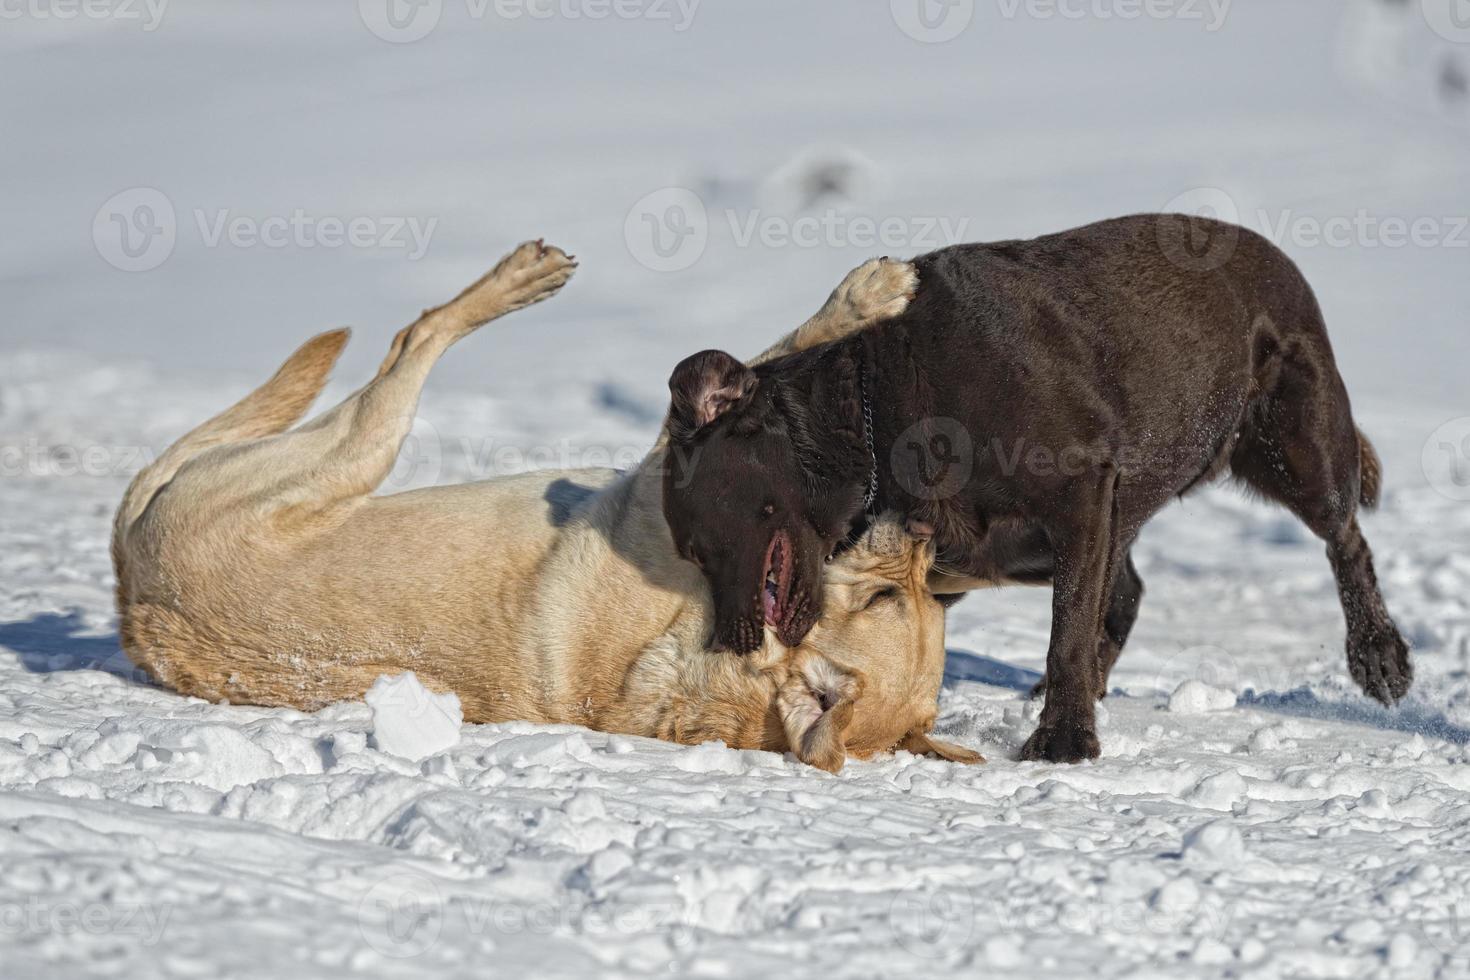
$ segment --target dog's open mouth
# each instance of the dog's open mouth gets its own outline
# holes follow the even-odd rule
[[[793,559],[789,537],[784,531],[777,531],[772,537],[766,554],[763,580],[762,605],[765,623],[778,629],[787,611],[792,583]]]

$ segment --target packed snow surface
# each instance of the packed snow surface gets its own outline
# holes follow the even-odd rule
[[[1184,17],[1036,16],[1031,5],[972,3],[973,22],[950,42],[926,44],[900,30],[899,4],[706,2],[682,31],[662,19],[472,16],[485,5],[444,2],[439,27],[411,44],[377,38],[354,5],[278,2],[169,5],[155,30],[118,19],[40,17],[31,3],[0,34],[6,234],[0,237],[0,464],[0,977],[932,976],[1463,977],[1470,968],[1470,413],[1465,394],[1470,251],[1456,244],[1470,176],[1466,103],[1453,95],[1466,46],[1427,27],[1418,3],[1235,2],[1220,28]],[[965,218],[968,240],[1028,235],[1224,193],[1244,224],[1272,227],[1318,290],[1359,420],[1385,457],[1385,502],[1363,521],[1390,608],[1415,648],[1416,686],[1395,711],[1368,703],[1346,677],[1341,614],[1321,545],[1290,517],[1219,486],[1186,498],[1146,528],[1135,555],[1149,592],[1101,713],[1102,760],[1070,768],[1014,761],[1038,708],[1024,698],[1044,665],[1048,592],[1013,588],[968,598],[953,610],[938,732],[991,759],[967,768],[898,753],[828,775],[776,754],[673,745],[564,727],[452,725],[457,711],[401,678],[377,699],[308,713],[191,701],[149,683],[119,653],[108,551],[111,510],[142,460],[265,377],[301,338],[344,321],[359,329],[328,397],[341,397],[371,371],[395,328],[467,283],[518,240],[542,236],[577,253],[583,268],[563,296],[500,323],[452,351],[430,385],[393,488],[497,475],[536,465],[626,465],[649,447],[663,411],[665,374],[682,355],[715,344],[748,354],[811,312],[846,270],[874,253],[911,254],[944,241],[892,248],[851,243],[841,223],[816,247],[741,232],[753,220],[830,207],[803,196],[835,181],[844,215]],[[438,219],[426,248],[281,246],[211,238],[222,210],[260,224],[300,208],[316,217]],[[687,269],[659,273],[629,238],[638,201],[673,185],[695,189],[709,210],[708,244]],[[148,271],[98,247],[93,221],[113,195],[141,186],[165,193],[179,217],[171,256]],[[1438,221],[1433,241],[1385,246],[1385,218]],[[1310,223],[1362,215],[1344,245],[1313,238]]]
[[[463,714],[459,699],[453,692],[435,693],[426,689],[414,673],[379,676],[364,697],[372,715],[370,734],[372,744],[376,749],[412,761],[417,761],[452,749],[460,739]]]

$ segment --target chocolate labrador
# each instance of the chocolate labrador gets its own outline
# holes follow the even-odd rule
[[[1021,750],[1022,759],[1073,762],[1098,756],[1094,705],[1132,625],[1142,587],[1129,555],[1139,530],[1165,503],[1227,471],[1261,496],[1285,505],[1325,542],[1346,617],[1348,666],[1355,681],[1373,698],[1390,705],[1405,694],[1413,677],[1407,647],[1385,607],[1356,511],[1377,504],[1381,468],[1372,447],[1356,427],[1314,294],[1293,262],[1267,239],[1233,225],[1183,215],[1138,215],[1031,240],[954,246],[915,259],[920,288],[905,314],[853,336],[750,368],[722,351],[702,351],[679,364],[670,379],[672,460],[664,485],[664,512],[681,554],[704,570],[715,597],[714,645],[738,652],[754,649],[768,623],[785,645],[800,642],[822,609],[822,566],[865,515],[894,508],[934,535],[944,579],[956,590],[1016,581],[1053,583],[1054,600],[1040,724]]]

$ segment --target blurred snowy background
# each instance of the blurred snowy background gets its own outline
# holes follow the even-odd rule
[[[957,970],[1026,975],[1456,975],[1470,956],[1470,787],[1464,747],[1470,739],[1470,3],[1460,0],[441,0],[0,0],[0,976],[262,976],[706,973],[868,975]],[[774,757],[512,726],[467,730],[459,749],[413,765],[370,747],[362,705],[310,715],[193,703],[140,683],[117,654],[106,550],[110,511],[137,462],[266,376],[304,336],[340,324],[358,328],[333,390],[346,390],[375,366],[394,330],[470,281],[517,241],[541,236],[578,254],[583,267],[562,296],[476,336],[437,368],[399,485],[491,475],[532,465],[631,462],[652,442],[673,363],[707,345],[750,354],[813,311],[846,270],[873,254],[911,255],[956,241],[1027,237],[1123,213],[1179,209],[1221,214],[1269,235],[1300,263],[1318,291],[1358,415],[1389,467],[1385,511],[1367,522],[1390,604],[1417,648],[1419,685],[1395,713],[1368,707],[1345,679],[1340,615],[1320,547],[1285,516],[1215,489],[1171,510],[1143,536],[1138,561],[1150,591],[1107,712],[1102,763],[1065,770],[1008,761],[1031,724],[1021,699],[1046,649],[1046,594],[1015,589],[969,599],[953,611],[942,731],[985,750],[992,764],[965,772],[905,757],[850,767],[837,781]]]

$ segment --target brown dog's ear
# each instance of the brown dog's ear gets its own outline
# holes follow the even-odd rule
[[[671,421],[680,435],[688,435],[714,421],[748,397],[758,384],[756,374],[730,354],[717,350],[706,350],[687,357],[676,366],[669,380],[671,396]]]

